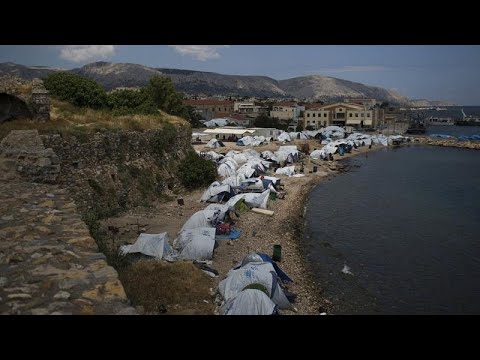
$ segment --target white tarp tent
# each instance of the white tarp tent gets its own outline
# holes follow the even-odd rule
[[[260,284],[264,286],[268,292],[268,295],[272,300],[281,309],[287,309],[291,307],[291,305],[280,286],[277,277],[275,270],[272,264],[268,262],[249,262],[240,268],[230,270],[226,278],[219,283],[219,292],[226,302],[227,301],[242,291],[247,286],[251,284]]]
[[[221,163],[217,169],[217,172],[220,176],[225,178],[228,177],[235,175],[235,169],[227,163],[223,163],[222,165]]]
[[[224,118],[216,118],[205,122],[204,125],[209,128],[221,126],[226,126],[231,120]]]
[[[220,315],[272,315],[276,309],[276,305],[263,291],[255,289],[245,289],[231,298],[222,305],[220,309]]]
[[[185,230],[206,227],[214,227],[216,224],[220,215],[220,210],[208,210],[204,209],[199,211],[195,213],[187,220],[183,226],[180,231],[181,232]]]
[[[280,175],[284,175],[291,176],[295,174],[295,166],[286,166],[288,167],[278,168],[275,173],[275,174]]]
[[[291,137],[290,137],[289,133],[285,132],[282,132],[279,136],[278,134],[277,140],[280,141],[286,141],[290,142],[291,141]]]
[[[201,198],[201,202],[219,202],[224,201],[224,199],[228,200],[232,192],[230,185],[225,184],[221,185],[218,181],[214,181],[209,187],[203,194]]]
[[[270,193],[270,188],[261,193],[248,193],[240,194],[236,195],[229,199],[225,205],[234,207],[236,203],[242,199],[244,199],[246,205],[250,207],[254,207],[266,209]]]
[[[154,234],[150,234],[144,233],[140,234],[136,242],[132,245],[124,245],[120,247],[120,252],[125,255],[129,253],[140,253],[160,259],[164,258],[167,259],[171,259],[175,254],[168,242],[168,235],[165,231],[165,233]]]
[[[218,139],[214,138],[212,139],[208,142],[206,146],[210,148],[217,148],[222,147],[222,146]]]
[[[174,245],[179,252],[179,260],[207,260],[212,258],[215,242],[215,236],[216,228],[199,228],[186,230],[182,231],[174,241]]]

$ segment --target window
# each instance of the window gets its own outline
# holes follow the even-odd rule
[[[357,114],[356,112],[355,117],[358,117],[358,113]]]
[[[367,113],[367,117],[370,117],[370,113]]]
[[[215,111],[215,108],[212,108],[212,111]]]
[[[327,117],[327,113],[324,113],[324,117]]]
[[[352,117],[352,113],[349,113],[349,117]]]
[[[341,108],[339,108],[340,113],[342,111],[344,110]]]
[[[310,121],[308,119],[307,124],[310,124]]]
[[[314,113],[312,113],[312,117],[315,117],[317,115]]]
[[[307,117],[310,117],[310,113],[307,113]]]
[[[227,111],[227,108],[224,108],[225,112]]]
[[[323,125],[326,126],[326,121],[325,122],[324,120]]]
[[[221,108],[219,106],[218,111],[221,111]]]

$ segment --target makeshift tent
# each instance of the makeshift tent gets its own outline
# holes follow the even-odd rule
[[[249,263],[254,262],[268,262],[272,264],[278,276],[282,281],[284,283],[289,283],[294,281],[284,272],[281,269],[277,264],[269,255],[262,253],[251,253],[246,256],[245,256],[240,265],[233,269],[237,269]]]
[[[233,191],[230,186],[226,184],[222,185],[219,182],[215,181],[209,187],[203,194],[200,201],[207,202],[213,202],[217,203],[221,202],[226,201],[234,195]]]
[[[164,258],[170,260],[175,257],[175,253],[171,247],[168,242],[168,235],[165,231],[165,233],[154,234],[150,234],[144,233],[140,234],[136,242],[132,245],[124,245],[120,247],[120,252],[125,255],[129,253],[141,253],[145,255],[154,257],[158,259]]]
[[[245,289],[231,298],[222,305],[220,309],[220,315],[271,315],[277,312],[277,306],[263,291],[255,289]]]
[[[275,174],[280,175],[284,175],[291,176],[295,174],[295,166],[287,166],[289,167],[278,168],[275,173]]]
[[[289,133],[285,132],[283,132],[279,135],[278,135],[277,139],[278,141],[282,141],[282,142],[286,141],[290,142],[291,141],[291,137],[290,137]]]
[[[217,173],[221,176],[227,178],[225,177],[229,177],[235,175],[235,169],[230,166],[229,164],[225,163],[224,164],[220,164],[218,168],[217,169]]]
[[[217,139],[213,138],[208,142],[206,146],[210,148],[217,148],[226,146],[222,143],[222,142]]]
[[[218,221],[221,214],[220,210],[208,210],[204,209],[197,212],[190,217],[185,223],[180,231],[180,232],[185,230],[206,227],[214,227]]]
[[[221,281],[218,288],[221,295],[226,301],[233,297],[243,290],[247,286],[251,284],[260,284],[265,287],[271,300],[281,309],[287,309],[291,307],[291,305],[279,284],[277,280],[277,275],[272,264],[267,262],[250,262],[238,269],[233,269],[229,271],[227,278]]]
[[[182,231],[174,241],[174,245],[179,252],[179,260],[207,260],[212,258],[215,244],[215,236],[216,228],[200,228],[190,229]]]
[[[239,194],[232,197],[225,205],[231,206],[235,206],[236,203],[242,199],[244,199],[246,205],[252,208],[254,207],[266,209],[270,193],[270,189],[268,189],[263,192],[259,194],[257,193],[253,193]]]
[[[233,122],[231,120],[223,118],[216,118],[205,122],[204,125],[209,128],[228,125],[229,122]]]

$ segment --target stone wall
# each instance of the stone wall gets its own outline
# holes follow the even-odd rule
[[[163,195],[171,195],[179,185],[176,173],[179,162],[184,158],[187,151],[192,149],[190,143],[190,127],[184,126],[178,128],[174,136],[163,149],[155,146],[164,134],[164,130],[151,130],[143,132],[131,131],[113,131],[93,134],[81,139],[75,136],[47,135],[41,136],[43,142],[47,148],[51,148],[59,157],[61,168],[57,182],[73,190],[73,195],[82,212],[90,208],[100,209],[106,215],[138,205],[148,205]]]
[[[51,148],[45,148],[37,130],[12,130],[0,143],[0,164],[3,171],[0,175],[0,179],[7,180],[13,179],[17,174],[26,179],[35,182],[52,183],[56,182],[60,173],[60,159]]]
[[[33,115],[33,119],[37,121],[48,121],[50,118],[50,101],[48,93],[43,84],[43,81],[39,79],[27,80],[9,75],[0,76],[0,92],[14,96],[26,104],[30,109]]]

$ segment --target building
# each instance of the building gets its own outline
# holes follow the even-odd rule
[[[230,141],[234,141],[245,136],[250,136],[256,131],[250,129],[234,127],[217,127],[219,128],[207,129],[202,133],[210,135],[210,139],[212,138],[216,138],[220,140]]]
[[[247,130],[253,130],[252,136],[263,136],[266,138],[272,138],[275,140],[276,140],[278,136],[282,131],[275,128],[250,128]]]
[[[370,108],[370,107],[374,107],[377,103],[376,99],[358,98],[353,98],[349,99],[345,99],[344,102],[351,103],[353,103],[366,106]]]
[[[191,100],[184,100],[184,105],[192,106],[205,120],[210,120],[215,118],[219,118],[226,117],[234,111],[234,102],[229,100],[207,99],[195,100],[189,99]]]
[[[298,103],[292,102],[282,102],[278,103],[274,103],[272,106],[272,111],[270,111],[270,117],[277,118],[282,122],[287,122],[290,120],[292,120],[289,126],[289,130],[295,131],[298,124],[298,121],[301,115],[302,111],[305,111],[305,106],[300,106],[296,104]]]
[[[268,113],[268,108],[269,107],[256,105],[254,102],[235,102],[234,105],[234,110],[236,113],[252,115],[259,116],[257,115]]]
[[[341,126],[368,127],[375,127],[379,124],[383,124],[384,120],[384,116],[383,109],[374,108],[353,103],[344,103],[336,103],[307,109],[304,113],[303,123],[304,127],[310,126],[316,129],[323,127],[334,125]]]

